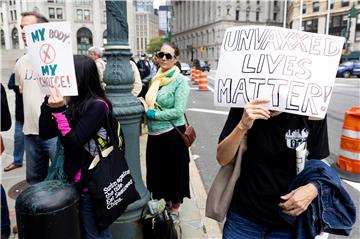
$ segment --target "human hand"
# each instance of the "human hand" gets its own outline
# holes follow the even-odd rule
[[[65,101],[63,96],[61,94],[58,88],[56,87],[49,87],[50,94],[48,100],[48,106],[51,108],[59,108],[65,105]]]
[[[148,111],[148,106],[144,98],[142,97],[138,97],[138,99],[142,104],[144,108],[145,111]]]
[[[145,113],[148,119],[155,119],[155,113],[156,115],[155,110],[150,110],[152,109],[148,110],[145,112]]]
[[[242,128],[249,129],[252,127],[253,123],[256,119],[264,119],[266,120],[270,118],[270,111],[265,108],[263,104],[265,104],[269,102],[269,100],[263,99],[254,99],[245,105],[243,114],[239,124]]]
[[[317,188],[311,183],[308,184],[300,187],[281,197],[282,200],[285,200],[285,202],[279,204],[279,208],[280,206],[282,208],[284,213],[289,215],[292,216],[297,216],[304,212],[308,207],[311,204],[312,200],[316,198],[318,194]]]

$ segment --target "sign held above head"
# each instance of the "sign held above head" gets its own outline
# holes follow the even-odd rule
[[[250,101],[257,98],[270,100],[266,107],[273,110],[321,118],[325,116],[333,89],[336,73],[345,39],[341,37],[305,32],[290,29],[268,26],[240,26],[227,29],[222,43],[215,84],[214,104],[218,106],[243,107]]]
[[[73,57],[71,39],[71,31],[69,22],[53,22],[49,23],[44,23],[31,25],[24,27],[26,38],[30,40],[27,43],[28,51],[36,77],[35,78],[39,84],[39,86],[45,94],[49,94],[49,87],[57,87],[63,96],[73,96],[78,94]]]

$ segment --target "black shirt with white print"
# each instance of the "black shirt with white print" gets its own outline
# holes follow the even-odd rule
[[[290,226],[279,216],[279,210],[280,196],[285,195],[291,182],[296,177],[296,155],[295,148],[303,142],[307,141],[307,148],[309,152],[308,159],[322,159],[329,156],[329,152],[326,117],[322,120],[309,120],[307,116],[303,116],[285,113],[282,113],[267,120],[255,120],[254,124],[247,134],[247,150],[243,155],[243,159],[241,167],[241,173],[236,185],[230,209],[238,213],[242,216],[262,226],[274,228],[286,228]],[[231,108],[226,122],[219,139],[219,142],[232,132],[241,119],[243,111],[243,108]]]

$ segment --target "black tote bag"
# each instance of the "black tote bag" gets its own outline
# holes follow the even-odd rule
[[[125,146],[123,140],[123,135],[118,121],[109,113],[107,117],[107,131],[110,139],[112,150],[107,156],[102,156],[102,154],[96,138],[95,142],[98,152],[100,160],[94,168],[90,170],[90,178],[88,182],[89,191],[92,197],[96,225],[99,232],[101,232],[109,226],[124,212],[128,205],[141,198],[140,197],[137,191],[127,163],[125,157]]]

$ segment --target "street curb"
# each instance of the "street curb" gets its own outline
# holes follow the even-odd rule
[[[194,194],[193,197],[200,212],[203,226],[204,232],[207,238],[212,238],[216,239],[218,238],[222,238],[222,233],[219,225],[220,224],[215,221],[205,216],[205,211],[207,195],[205,188],[203,183],[198,169],[193,159],[191,149],[189,149],[190,157],[189,174],[190,172],[190,185]]]

